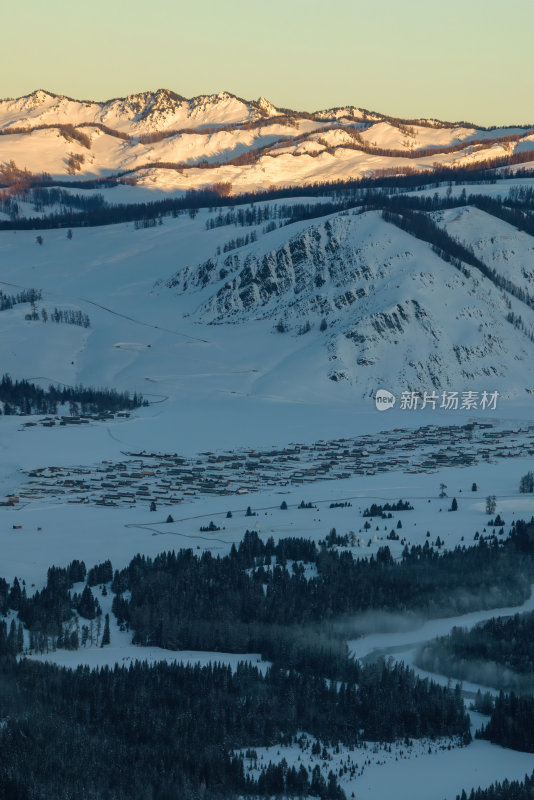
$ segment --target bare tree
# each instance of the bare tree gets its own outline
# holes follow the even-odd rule
[[[496,508],[497,504],[495,495],[491,495],[486,497],[486,513],[491,515],[495,513]]]

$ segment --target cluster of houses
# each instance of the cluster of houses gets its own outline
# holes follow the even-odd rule
[[[37,426],[50,427],[72,425],[78,425],[87,424],[97,421],[107,421],[114,420],[115,417],[122,418],[126,418],[130,417],[130,412],[125,411],[114,413],[108,411],[98,412],[99,413],[89,414],[52,416],[47,416],[35,421],[24,422],[21,428],[39,427]]]
[[[189,459],[174,453],[124,452],[124,460],[112,463],[105,460],[95,467],[42,467],[25,473],[29,479],[18,492],[17,501],[44,500],[122,507],[157,505],[170,506],[201,495],[237,495],[250,493],[267,487],[305,484],[321,480],[336,480],[358,475],[372,475],[393,470],[408,472],[432,472],[447,466],[470,466],[482,460],[530,455],[534,455],[534,425],[513,429],[498,430],[490,423],[473,423],[463,426],[425,426],[414,431],[402,429],[328,441],[320,440],[312,444],[292,444],[283,448],[261,449],[247,448],[219,453],[205,452]],[[4,504],[13,508],[13,499],[7,498]]]

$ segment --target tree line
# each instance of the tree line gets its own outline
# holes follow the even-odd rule
[[[6,656],[0,660],[0,677],[4,690],[0,696],[2,765],[0,771],[0,786],[16,786],[28,798],[66,798],[81,794],[89,798],[144,800],[149,790],[153,798],[198,797],[199,791],[211,797],[272,796],[273,787],[292,796],[311,796],[341,800],[344,796],[333,773],[326,780],[316,768],[291,772],[283,761],[275,771],[267,765],[256,780],[245,772],[244,756],[235,752],[245,748],[293,743],[303,729],[321,743],[356,745],[364,739],[389,742],[401,736],[455,736],[465,743],[470,742],[469,725],[459,686],[452,690],[419,679],[403,664],[388,668],[382,663],[363,668],[360,686],[343,682],[340,686],[317,676],[269,666],[263,674],[257,667],[242,662],[234,669],[217,663],[205,667],[162,663],[150,666],[141,662],[125,667],[69,670]]]
[[[0,400],[3,404],[3,414],[56,414],[59,406],[68,403],[74,413],[116,412],[122,410],[131,410],[147,404],[140,393],[119,392],[113,389],[100,389],[78,385],[73,387],[49,385],[48,389],[44,389],[24,379],[20,380],[13,379],[5,373],[0,381]]]
[[[248,534],[245,547],[233,547],[229,555],[222,557],[207,552],[197,556],[190,550],[162,554],[153,559],[137,555],[125,569],[114,574],[114,613],[134,630],[136,642],[176,649],[249,649],[267,625],[305,625],[332,620],[342,615],[369,609],[404,611],[416,610],[428,615],[461,613],[480,608],[519,604],[528,597],[534,568],[532,534],[534,525],[518,521],[507,540],[478,538],[478,544],[470,547],[460,546],[441,554],[426,541],[424,546],[405,547],[400,560],[394,562],[388,547],[383,547],[369,559],[355,559],[351,552],[321,548],[312,560],[316,574],[306,577],[303,563],[296,556],[299,550],[286,550],[286,558],[296,559],[289,569],[280,557],[277,564],[271,564],[271,556],[265,556],[265,545],[253,531]]]
[[[250,192],[237,195],[224,195],[214,189],[188,190],[183,197],[145,203],[105,205],[99,193],[92,199],[71,193],[74,188],[88,189],[111,188],[129,180],[126,175],[91,180],[62,182],[56,180],[51,187],[51,176],[39,176],[19,170],[26,177],[10,189],[1,199],[4,204],[8,203],[4,210],[12,215],[12,219],[0,221],[0,229],[42,229],[64,227],[96,226],[156,218],[162,216],[176,216],[189,210],[229,206],[241,206],[252,203],[272,201],[290,197],[331,197],[328,210],[322,211],[318,205],[314,215],[313,204],[309,204],[308,216],[294,218],[309,218],[348,209],[361,201],[361,194],[367,190],[388,189],[391,193],[467,183],[494,183],[510,176],[503,172],[491,172],[492,166],[473,164],[456,168],[442,167],[430,170],[417,170],[410,167],[386,171],[384,175],[327,182],[313,182],[304,186]],[[15,215],[13,193],[26,196],[29,191],[50,191],[50,204],[55,204],[53,192],[61,191],[63,186],[71,190],[61,195],[62,210],[49,215],[31,218],[20,218]],[[406,204],[426,201],[421,198],[405,198]],[[531,177],[534,171],[521,171],[521,177]],[[458,205],[458,198],[451,198],[450,203]],[[78,213],[72,208],[80,208]]]
[[[531,800],[534,795],[534,771],[530,776],[526,775],[524,781],[510,781],[506,778],[502,783],[497,782],[484,789],[479,788],[471,789],[468,795],[464,789],[460,795],[457,795],[456,800]]]
[[[456,679],[480,683],[496,688],[513,689],[517,691],[532,691],[534,683],[534,611],[508,617],[494,618],[469,629],[455,627],[448,636],[439,638],[429,643],[417,654],[417,664],[424,669],[445,674]]]
[[[35,631],[63,630],[74,607],[89,625],[99,614],[91,586],[112,582],[118,619],[130,627],[138,644],[243,652],[260,652],[273,663],[264,673],[248,663],[232,669],[216,664],[205,668],[161,663],[154,666],[138,663],[129,668],[64,670],[50,665],[14,660],[23,639],[22,624],[0,625],[0,716],[6,723],[0,727],[0,798],[65,799],[81,791],[88,798],[145,800],[147,790],[153,798],[198,797],[272,796],[272,792],[340,800],[343,796],[335,775],[323,776],[318,768],[291,769],[285,762],[265,765],[256,779],[247,771],[243,748],[290,743],[305,729],[321,743],[355,745],[363,740],[390,741],[403,737],[458,736],[466,744],[471,737],[460,688],[451,689],[421,680],[405,665],[361,664],[350,657],[332,624],[341,612],[369,608],[441,610],[481,608],[485,603],[516,602],[527,597],[534,570],[534,520],[516,523],[505,543],[494,539],[441,555],[428,546],[405,549],[399,563],[394,562],[386,547],[365,562],[299,537],[262,541],[255,531],[249,531],[227,556],[196,555],[188,549],[151,558],[136,556],[124,570],[114,572],[108,559],[87,571],[84,563],[74,560],[66,568],[50,567],[45,588],[28,599],[25,586],[0,580],[0,611],[17,610],[21,622]],[[502,695],[482,736],[521,749],[532,748],[532,700]],[[314,564],[317,575],[304,576],[304,564]],[[515,636],[497,632],[494,640],[511,642]],[[82,593],[71,594],[72,585],[86,580]],[[61,631],[55,645],[72,646]],[[521,627],[515,638],[530,638]]]
[[[430,244],[434,252],[468,277],[470,273],[466,269],[465,264],[475,267],[497,287],[506,291],[530,307],[534,308],[534,298],[510,280],[501,275],[494,269],[489,267],[476,256],[471,248],[460,243],[432,221],[426,214],[418,213],[405,209],[400,214],[388,210],[382,211],[383,219],[416,237]]]
[[[400,500],[395,503],[375,504],[374,502],[369,508],[365,508],[362,514],[363,517],[370,517],[377,516],[382,518],[386,518],[385,512],[413,510],[413,506],[407,501]],[[391,518],[391,512],[387,515]]]
[[[532,722],[534,711],[534,697],[530,695],[517,695],[513,692],[507,694],[501,691],[495,702],[489,722],[476,732],[476,738],[486,739],[502,746],[525,752],[534,753],[534,729]]]
[[[29,661],[4,660],[0,670],[3,687],[0,708],[5,723],[0,730],[2,761],[0,772],[0,797],[30,800],[61,800],[82,795],[90,800],[106,797],[110,800],[170,800],[177,797],[192,800],[202,794],[209,797],[271,796],[273,786],[281,786],[291,796],[310,796],[338,800],[345,797],[333,775],[326,780],[319,772],[290,770],[285,762],[264,766],[257,780],[245,771],[245,757],[235,752],[246,747],[291,742],[298,731],[299,722],[307,721],[303,703],[316,695],[334,712],[341,699],[324,684],[270,669],[264,677],[257,669],[244,663],[235,670],[216,664],[209,667],[136,663],[129,668],[68,670]],[[301,704],[288,704],[286,692],[301,696]]]
[[[38,321],[40,318],[44,323],[49,322],[68,324],[86,328],[90,327],[90,317],[85,313],[80,310],[62,309],[55,307],[53,312],[47,312],[45,308],[41,308],[41,316],[35,307],[32,312],[25,315],[25,320]]]
[[[358,666],[348,655],[346,645],[335,635],[335,623],[345,615],[364,610],[414,610],[427,614],[458,613],[491,606],[518,604],[528,597],[534,569],[534,523],[517,522],[504,543],[493,537],[489,542],[480,536],[476,547],[458,547],[442,554],[428,545],[405,548],[399,563],[393,560],[387,546],[369,559],[354,559],[350,552],[333,550],[301,538],[263,542],[254,531],[247,531],[242,541],[227,556],[195,555],[191,550],[163,553],[153,559],[137,555],[124,570],[114,572],[111,587],[114,594],[112,609],[120,624],[132,630],[134,643],[166,648],[234,652],[257,652],[274,663],[339,680],[359,680]],[[0,584],[1,608],[16,610],[27,628],[42,635],[34,647],[56,647],[58,637],[73,647],[71,624],[74,609],[88,620],[96,620],[102,614],[90,587],[111,582],[113,568],[108,560],[92,568],[87,575],[87,584],[80,596],[70,592],[74,583],[86,579],[85,564],[75,561],[66,568],[51,567],[44,588],[29,598],[17,578],[12,585]],[[306,575],[305,563],[314,564],[315,571]],[[328,544],[338,539],[333,531]]]
[[[31,288],[29,289],[25,289],[18,293],[9,295],[0,290],[0,311],[7,310],[18,304],[30,303],[33,304],[42,299],[42,294],[41,290]]]

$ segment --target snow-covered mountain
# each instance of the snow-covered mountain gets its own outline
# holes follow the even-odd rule
[[[439,257],[428,244],[384,221],[379,211],[358,214],[338,214],[304,226],[292,235],[284,227],[235,252],[212,257],[197,265],[183,268],[162,283],[169,291],[195,299],[194,319],[202,323],[236,323],[248,328],[252,320],[270,320],[274,330],[302,341],[301,349],[317,348],[328,354],[327,374],[332,381],[346,381],[359,396],[371,396],[378,386],[389,385],[397,389],[443,389],[469,385],[481,389],[491,384],[512,395],[534,388],[533,342],[527,333],[534,334],[534,310],[502,290],[475,268],[461,270]],[[509,262],[499,263],[497,244],[491,263],[504,278],[515,272]],[[478,211],[480,227],[489,239],[495,225],[489,215]],[[511,309],[524,320],[526,330],[520,331],[508,319]],[[530,236],[514,232],[518,249]],[[532,292],[532,276],[525,272],[522,282]],[[530,264],[534,253],[531,245]]]
[[[62,619],[39,617],[45,592],[33,606],[0,584],[5,644],[11,653],[17,616],[28,626],[24,655],[70,667],[128,665],[139,659],[228,664],[233,670],[242,658],[262,672],[271,654],[236,653],[239,631],[225,654],[217,631],[213,652],[162,649],[203,645],[204,621],[192,621],[198,641],[182,640],[179,627],[159,646],[139,647],[130,641],[136,626],[116,621],[114,589],[135,587],[100,584],[126,566],[135,553],[151,558],[182,547],[213,565],[246,535],[272,541],[292,536],[287,562],[299,586],[349,551],[358,559],[372,558],[376,575],[414,545],[447,549],[498,539],[534,511],[534,496],[518,492],[531,470],[534,451],[534,172],[497,171],[506,164],[520,170],[534,161],[534,131],[513,127],[491,130],[430,120],[398,120],[351,106],[306,114],[276,107],[263,97],[251,103],[224,92],[191,100],[161,89],[103,103],[77,101],[43,91],[0,103],[0,334],[4,393],[0,402],[0,541],[3,579],[24,584],[28,597],[48,584]],[[326,744],[317,758],[317,737],[302,733],[293,744],[258,747],[260,763],[279,759],[328,777],[328,796],[337,773],[347,795],[385,799],[400,785],[402,797],[427,799],[432,774],[433,800],[458,797],[464,786],[524,776],[532,756],[478,739],[470,745],[455,738],[364,742],[360,733],[348,748]],[[415,613],[375,616],[372,606],[381,607],[380,585],[359,627],[348,612],[337,629],[355,658],[416,659],[415,647],[460,625],[534,609],[534,598],[504,609],[510,581],[526,592],[528,574],[500,576],[497,561],[483,565],[489,584],[462,589],[458,570],[455,601],[442,612],[499,604],[498,609],[423,622]],[[106,636],[82,612],[81,562],[99,565],[86,576],[103,614]],[[32,400],[51,384],[75,389],[47,407]],[[309,631],[290,621],[297,669]],[[300,562],[301,536],[322,548],[317,563]],[[437,167],[489,163],[488,170],[435,175]],[[269,557],[262,568],[275,581],[263,587],[276,602],[278,576]],[[397,404],[382,415],[377,390],[396,394]],[[86,414],[91,388],[111,406]],[[486,522],[493,500],[507,520]],[[330,684],[344,665],[332,651]],[[328,638],[319,639],[312,666],[322,660]],[[66,649],[71,638],[81,625],[82,648]],[[436,608],[423,585],[421,612]],[[245,197],[240,193],[270,187],[286,189]],[[378,179],[357,185],[345,181],[366,174]],[[247,751],[247,769],[257,773],[258,760]],[[232,615],[221,614],[223,634],[227,636]],[[334,601],[324,614],[335,630]],[[109,391],[143,394],[133,402]],[[257,553],[251,537],[239,553]],[[411,182],[410,170],[432,172]],[[180,195],[207,186],[215,191]],[[488,719],[473,711],[472,723]],[[434,675],[445,686],[449,676]]]
[[[277,108],[262,96],[256,101],[246,101],[226,92],[189,99],[167,90],[143,93],[99,103],[80,101],[40,90],[22,98],[0,101],[0,167],[10,164],[33,173],[48,173],[52,182],[90,180],[102,178],[133,181],[144,187],[176,192],[222,184],[233,194],[276,186],[290,186],[383,174],[433,170],[439,167],[461,167],[489,161],[505,164],[513,158],[528,165],[534,158],[534,132],[526,126],[485,129],[469,123],[449,123],[432,120],[401,120],[351,106],[308,113]],[[3,183],[12,180],[4,171]]]
[[[178,218],[140,211],[140,222],[150,222],[154,229],[129,222],[103,229],[76,230],[72,241],[60,230],[42,233],[40,247],[31,231],[1,232],[2,278],[6,285],[42,289],[45,317],[55,296],[63,297],[68,311],[101,315],[98,329],[70,332],[24,319],[23,308],[0,313],[6,341],[14,341],[13,359],[7,354],[4,368],[15,375],[44,374],[42,363],[55,380],[135,387],[147,359],[144,347],[122,347],[135,341],[139,320],[203,345],[199,357],[209,375],[215,359],[229,374],[249,377],[224,381],[224,392],[296,399],[315,397],[323,403],[369,397],[383,384],[395,390],[492,389],[512,397],[527,397],[534,389],[534,246],[530,234],[464,201],[428,212],[428,219],[473,252],[467,263],[442,256],[430,242],[385,221],[380,210],[363,210],[357,194],[345,195],[343,211],[287,215],[291,203],[323,203],[316,190],[302,200],[303,184],[485,162],[492,159],[534,157],[534,131],[516,127],[488,130],[464,123],[453,124],[432,120],[402,121],[351,106],[309,113],[276,108],[266,98],[248,102],[225,92],[189,100],[164,89],[100,103],[78,101],[39,90],[26,97],[0,102],[0,181],[4,181],[0,219],[8,227],[29,216],[62,212],[64,200],[38,196],[26,171],[51,175],[46,187],[81,180],[74,190],[85,203],[99,193],[110,205],[162,199],[166,193],[217,185],[221,196],[264,187],[299,187],[299,198],[261,199],[248,222],[237,197],[231,212],[209,207]],[[530,185],[528,175],[479,188],[489,192]],[[84,179],[107,176],[129,185],[83,184]],[[166,344],[154,374],[168,373]]]
[[[0,101],[1,128],[5,128],[44,124],[103,124],[115,130],[134,135],[174,129],[241,124],[258,118],[278,114],[277,110],[263,98],[256,102],[244,101],[227,92],[187,99],[169,90],[161,89],[153,92],[149,91],[122,98],[112,99],[104,102],[80,101],[41,90],[16,99]]]
[[[27,304],[0,312],[0,329],[4,344],[3,369],[18,377],[42,377],[71,384],[78,382],[161,393],[174,398],[230,395],[325,404],[367,404],[381,385],[396,391],[486,390],[526,401],[534,390],[534,309],[470,265],[448,263],[433,250],[432,246],[384,220],[380,211],[337,213],[265,231],[260,224],[246,228],[250,243],[223,252],[237,228],[232,224],[209,228],[217,210],[202,209],[194,216],[166,217],[159,226],[136,229],[133,223],[75,230],[70,240],[63,229],[41,231],[42,245],[36,243],[35,231],[1,231],[2,292],[13,293],[31,287],[43,290],[37,305],[38,321],[26,320]],[[501,241],[495,235],[499,221],[475,208],[463,212],[477,214],[480,234],[485,236],[484,260],[506,279],[516,270],[509,261],[500,264]],[[91,318],[90,328],[43,323],[42,309],[50,316],[56,307],[82,312]],[[508,248],[527,248],[527,235],[508,227]],[[522,278],[533,294],[532,278]]]

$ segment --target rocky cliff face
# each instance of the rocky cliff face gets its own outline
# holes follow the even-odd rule
[[[377,211],[357,215],[338,215],[306,226],[274,248],[267,247],[268,236],[233,253],[208,259],[200,265],[186,267],[165,282],[168,290],[182,294],[193,293],[198,301],[194,318],[213,324],[246,324],[256,320],[272,320],[273,330],[283,331],[285,335],[314,337],[328,353],[330,378],[364,387],[364,393],[383,382],[388,386],[436,389],[481,386],[519,382],[534,386],[533,343],[506,319],[511,306],[520,305],[471,266],[467,275],[435,254],[429,245],[386,223]],[[523,318],[534,324],[534,311],[522,307]],[[280,240],[283,228],[272,234]]]

